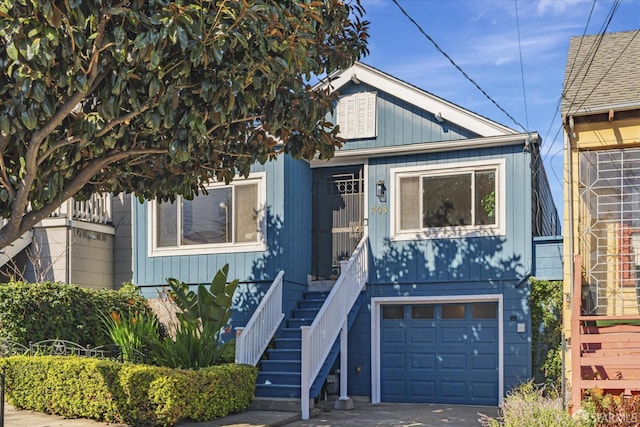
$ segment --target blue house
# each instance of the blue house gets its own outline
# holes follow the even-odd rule
[[[250,176],[227,185],[212,183],[208,194],[170,204],[143,203],[133,208],[133,280],[152,298],[169,276],[194,284],[209,282],[219,267],[229,262],[231,277],[242,281],[235,297],[232,325],[238,336],[238,361],[260,365],[256,395],[301,399],[303,417],[308,416],[309,402],[327,387],[340,388],[340,403],[348,408],[350,395],[370,396],[372,402],[420,402],[499,405],[508,389],[531,376],[531,324],[528,306],[528,278],[536,273],[536,254],[542,254],[543,275],[561,275],[558,218],[540,156],[540,137],[535,133],[519,133],[359,62],[330,78],[330,86],[341,94],[334,116],[346,141],[330,161],[301,161],[285,156],[264,165],[255,165]]]

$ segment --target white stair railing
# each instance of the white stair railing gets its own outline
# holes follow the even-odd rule
[[[349,260],[341,263],[341,273],[339,277],[319,312],[310,326],[302,326],[302,350],[301,389],[301,411],[303,420],[309,419],[309,397],[310,389],[340,332],[346,324],[349,313],[365,285],[368,278],[368,237],[365,233]]]
[[[281,271],[277,276],[255,311],[248,323],[244,328],[240,327],[236,328],[236,363],[247,364],[255,366],[258,362],[279,326],[285,316],[282,309],[283,281],[284,271]]]

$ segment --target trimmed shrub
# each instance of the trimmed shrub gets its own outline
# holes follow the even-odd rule
[[[122,422],[133,425],[148,425],[169,426],[181,421],[205,421],[248,409],[252,401],[257,372],[255,367],[235,364],[220,365],[196,371],[172,369],[145,365],[133,365],[104,360],[72,357],[50,356],[31,357],[13,356],[0,360],[0,364],[7,365],[7,399],[15,407],[60,415],[71,418],[81,417],[110,422]]]
[[[132,284],[125,284],[120,290],[96,290],[83,288],[73,285],[47,282],[30,284],[21,282],[12,282],[0,285],[0,338],[6,338],[26,346],[31,342],[52,339],[62,339],[78,343],[84,346],[88,345],[95,346],[110,344],[111,340],[104,328],[101,313],[137,311],[149,310],[146,301]]]

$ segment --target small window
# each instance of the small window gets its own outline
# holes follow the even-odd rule
[[[477,303],[472,305],[472,319],[497,319],[497,304],[493,303],[488,303],[486,304],[482,303]]]
[[[404,305],[382,305],[382,320],[400,320],[404,319]]]
[[[413,305],[411,308],[411,313],[412,319],[434,319],[434,305]]]
[[[441,311],[442,319],[452,320],[459,319],[465,319],[465,305],[461,304],[446,304],[441,306]]]

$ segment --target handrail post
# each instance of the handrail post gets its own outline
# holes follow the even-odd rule
[[[571,303],[571,320],[570,324],[571,330],[571,348],[570,352],[571,360],[571,386],[572,390],[571,403],[571,412],[577,411],[581,406],[582,393],[581,384],[581,351],[580,320],[582,299],[581,298],[582,274],[582,259],[580,255],[574,256],[574,264],[572,267],[574,270],[574,283],[570,284],[574,287]]]
[[[243,327],[236,327],[236,346],[235,363],[243,364],[247,363],[246,360],[246,352],[245,337],[242,333],[245,328]]]
[[[334,405],[334,409],[343,410],[350,410],[354,408],[353,402],[347,395],[348,373],[348,354],[347,350],[348,346],[348,320],[345,319],[340,335],[340,373],[339,377],[340,385],[340,396]]]
[[[310,384],[310,369],[311,371],[309,350],[310,345],[309,341],[310,331],[310,326],[301,326],[301,372],[301,420],[308,420],[310,416],[309,400]]]

